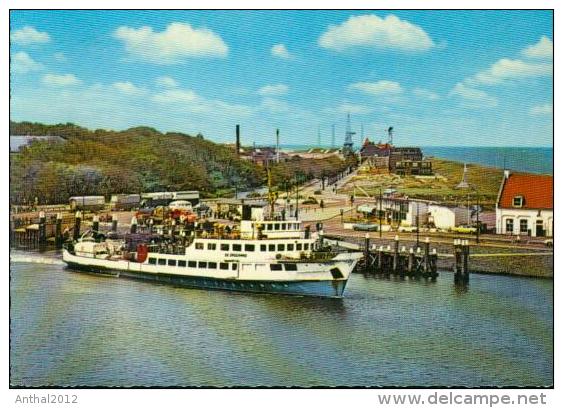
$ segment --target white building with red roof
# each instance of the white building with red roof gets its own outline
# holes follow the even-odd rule
[[[535,237],[546,236],[553,237],[553,176],[545,175],[511,173],[506,170],[499,192],[496,205],[496,230],[498,234],[521,235],[527,235]]]

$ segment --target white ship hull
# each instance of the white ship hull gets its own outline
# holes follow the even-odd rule
[[[259,260],[250,259],[240,260],[231,260],[217,263],[210,260],[192,262],[189,256],[157,253],[149,253],[144,262],[139,262],[109,258],[105,255],[101,257],[72,254],[66,248],[63,252],[63,260],[70,268],[84,270],[89,272],[115,275],[155,281],[189,287],[263,293],[276,293],[307,296],[334,297],[342,297],[349,277],[361,256],[357,253],[341,253],[326,261],[308,260],[273,260],[269,259]]]

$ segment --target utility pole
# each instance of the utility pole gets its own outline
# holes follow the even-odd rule
[[[417,206],[416,223],[416,246],[418,249],[419,245],[419,203],[417,200]]]

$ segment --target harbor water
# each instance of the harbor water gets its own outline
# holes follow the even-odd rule
[[[10,381],[13,386],[230,386],[547,386],[553,385],[553,281],[493,275],[472,275],[468,289],[455,288],[451,273],[443,272],[436,282],[377,278],[352,274],[344,299],[326,299],[247,294],[189,289],[112,277],[103,277],[71,271],[60,262],[56,253],[27,255],[13,252],[10,273]]]

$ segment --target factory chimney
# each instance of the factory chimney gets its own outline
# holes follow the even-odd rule
[[[235,148],[237,157],[239,156],[240,150],[240,126],[238,123],[236,126],[236,139]]]

